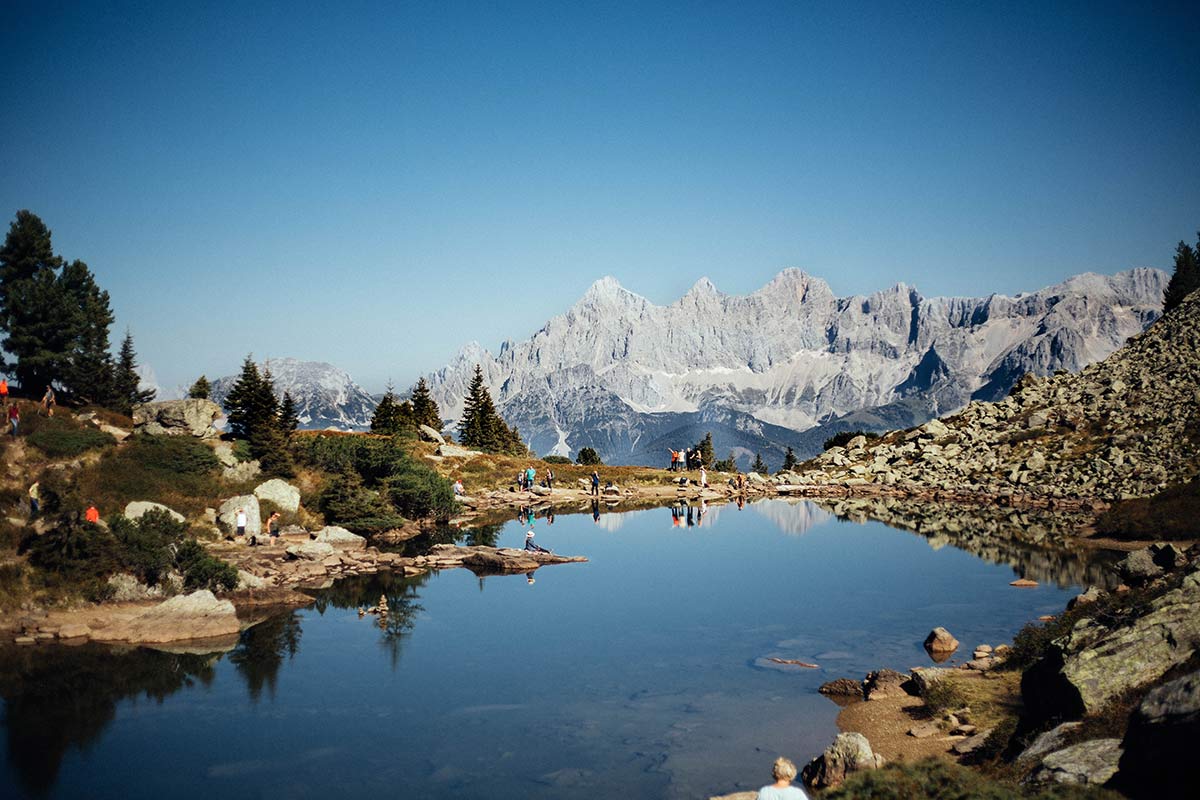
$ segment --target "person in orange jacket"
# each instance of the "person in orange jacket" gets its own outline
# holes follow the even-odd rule
[[[93,504],[85,511],[85,520],[90,523],[98,523],[100,519],[100,516],[97,508]]]

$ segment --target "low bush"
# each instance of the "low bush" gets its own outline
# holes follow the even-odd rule
[[[328,523],[339,525],[357,533],[366,534],[378,532],[399,526],[405,521],[377,491],[366,488],[357,472],[348,468],[339,473],[320,496],[318,506]]]
[[[51,458],[71,458],[92,450],[115,445],[116,441],[111,435],[89,426],[80,426],[64,418],[54,417],[50,418],[39,418],[35,429],[26,436],[26,441]]]
[[[458,509],[451,484],[431,469],[417,462],[407,459],[397,467],[397,472],[385,481],[386,491],[391,502],[400,513],[409,518],[432,518],[440,520],[449,519]]]
[[[108,452],[95,464],[89,465],[79,472],[73,490],[78,503],[96,505],[104,515],[122,509],[129,501],[144,500],[159,502],[185,515],[198,513],[221,497],[224,491],[219,472],[219,463],[210,446],[189,437],[138,435],[126,441],[124,445]]]
[[[56,526],[42,535],[32,535],[23,542],[21,550],[26,553],[32,566],[67,580],[82,584],[97,577],[106,577],[120,570],[124,561],[121,543],[112,533],[97,525],[84,522],[79,515],[67,515]]]
[[[935,759],[888,765],[882,768],[855,773],[841,786],[823,795],[826,800],[965,800],[971,798],[978,800],[1119,800],[1120,796],[1108,790],[1093,786],[1057,785],[1040,789],[1027,790],[991,779],[971,769]]]
[[[549,464],[571,464],[573,463],[570,458],[564,456],[554,455],[543,456],[541,460]]]
[[[111,530],[122,546],[124,567],[147,585],[156,585],[175,564],[176,549],[182,541],[187,529],[186,523],[177,521],[162,509],[151,509],[136,521],[117,514],[110,522]]]
[[[961,708],[968,705],[966,696],[961,692],[953,678],[945,678],[930,683],[922,698],[928,708],[936,715]]]
[[[1122,540],[1182,540],[1200,538],[1200,479],[1195,479],[1186,484],[1170,487],[1150,497],[1117,501],[1097,519],[1096,528],[1099,535]]]
[[[184,578],[184,584],[187,589],[234,590],[239,582],[238,571],[233,566],[211,555],[195,539],[188,539],[181,544],[176,555],[176,564]]]
[[[828,450],[834,447],[844,447],[853,439],[859,436],[864,436],[869,442],[879,439],[881,435],[877,433],[864,431],[861,430],[840,432],[825,440],[823,444],[823,450]]]

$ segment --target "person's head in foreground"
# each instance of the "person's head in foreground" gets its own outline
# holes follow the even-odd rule
[[[797,768],[791,760],[781,757],[776,759],[773,766],[773,777],[778,781],[784,781],[791,783],[795,778],[797,774]]]

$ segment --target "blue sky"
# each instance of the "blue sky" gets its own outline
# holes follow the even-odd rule
[[[5,63],[0,92],[0,214],[29,207],[53,229],[57,251],[88,262],[113,297],[119,332],[132,328],[140,354],[167,387],[235,371],[245,353],[331,361],[375,392],[390,378],[401,388],[450,359],[463,342],[525,338],[606,274],[657,303],[671,302],[703,275],[729,294],[752,291],[789,266],[827,279],[838,294],[866,293],[904,280],[928,295],[1031,291],[1075,273],[1170,265],[1174,243],[1200,228],[1200,14],[1194,4],[556,3],[17,3],[1,0],[0,48]]]

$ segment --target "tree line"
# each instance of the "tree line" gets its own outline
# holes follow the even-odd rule
[[[129,415],[134,405],[154,399],[154,390],[140,390],[133,336],[127,331],[115,357],[110,346],[110,328],[114,320],[108,292],[102,289],[86,263],[77,259],[70,261],[54,252],[51,231],[35,213],[21,209],[12,222],[0,252],[0,331],[3,335],[0,369],[13,376],[26,396],[39,396],[48,385],[57,387],[59,394],[78,404],[95,404]]]

